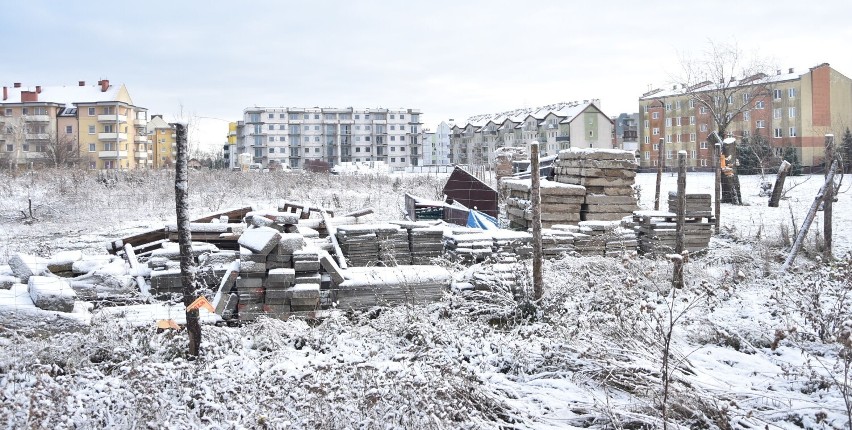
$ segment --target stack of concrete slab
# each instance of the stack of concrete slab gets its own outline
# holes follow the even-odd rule
[[[308,312],[318,310],[320,302],[320,283],[298,283],[284,292],[289,300],[289,307],[292,312]]]
[[[483,265],[481,269],[474,272],[471,277],[470,283],[475,291],[515,291],[521,285],[518,281],[519,269],[518,265],[507,263],[498,263],[491,265]],[[521,275],[526,277],[526,274]]]
[[[246,214],[244,220],[247,225],[257,227],[267,227],[272,228],[282,233],[286,232],[288,233],[293,232],[299,222],[299,218],[298,214],[285,212],[271,211],[253,211]]]
[[[532,254],[533,250],[532,241],[532,236],[529,232],[524,232],[508,230],[489,231],[493,239],[494,243],[493,247],[495,259],[503,263],[509,263],[517,261],[518,258],[529,258]]]
[[[638,245],[635,233],[631,230],[620,227],[619,221],[582,221],[578,227],[578,231],[575,235],[574,243],[575,249],[580,255],[620,256],[635,253]]]
[[[540,185],[542,227],[547,228],[557,224],[575,223],[580,221],[581,206],[585,200],[586,188],[581,186],[545,180],[541,180]],[[514,179],[512,180],[504,180],[500,183],[506,195],[506,215],[510,223],[510,228],[525,230],[532,227],[531,188],[531,180]]]
[[[575,250],[574,245],[575,236],[578,232],[577,226],[559,225],[554,225],[551,229],[542,229],[542,253],[545,258],[556,258],[568,252],[572,252]]]
[[[445,292],[449,290],[452,279],[451,274],[445,269],[435,266],[398,266],[389,267],[351,268],[347,270],[347,279],[331,292],[331,300],[337,303],[337,309],[362,309],[378,305],[409,304],[420,304],[440,300]]]
[[[291,311],[289,298],[286,291],[293,286],[295,282],[295,270],[291,268],[276,268],[269,270],[265,281],[264,312],[268,314],[278,315],[287,314]]]
[[[454,228],[444,232],[443,242],[446,256],[454,261],[470,264],[481,262],[492,255],[494,242],[492,236],[488,233],[478,229],[468,228]]]
[[[408,265],[411,263],[411,252],[409,246],[409,235],[406,230],[392,224],[388,224],[387,228],[377,229],[376,232],[379,248],[379,259],[385,266]]]
[[[608,149],[573,149],[560,151],[556,164],[555,177],[557,182],[584,186],[587,193],[581,215],[582,220],[609,221],[619,220],[637,209],[633,188],[638,164],[632,151]]]
[[[686,203],[685,214],[686,217],[712,217],[711,196],[710,194],[686,194],[685,199]],[[678,197],[677,192],[669,192],[668,202],[669,212],[677,213],[678,209]]]
[[[379,246],[374,227],[370,225],[349,225],[337,227],[337,240],[346,260],[347,264],[352,267],[362,267],[375,265],[379,260]]]
[[[435,227],[425,227],[421,228],[413,228],[408,231],[409,244],[411,253],[411,264],[416,265],[427,265],[432,264],[433,259],[442,257],[443,253],[443,228]]]
[[[661,211],[635,211],[631,221],[623,223],[635,231],[639,239],[639,251],[644,254],[662,255],[674,253],[676,245],[676,213]],[[693,217],[685,220],[684,229],[684,250],[691,252],[697,252],[707,248],[709,244],[713,226],[712,219],[705,217]]]

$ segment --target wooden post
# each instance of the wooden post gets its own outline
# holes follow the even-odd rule
[[[787,160],[783,160],[779,168],[774,187],[773,186],[772,194],[769,201],[769,207],[778,207],[780,203],[780,199],[783,193],[783,189],[786,177],[791,169],[791,165]]]
[[[532,215],[533,255],[533,278],[534,300],[540,300],[543,295],[542,266],[542,239],[540,178],[539,155],[539,143],[535,140],[531,145],[531,197]]]
[[[683,265],[685,260],[688,256],[688,253],[683,253],[679,254],[672,254],[668,256],[673,263],[673,270],[672,287],[679,289],[683,288],[684,284],[683,279]]]
[[[181,280],[183,289],[183,301],[185,306],[189,307],[197,297],[195,265],[192,254],[189,206],[188,173],[188,146],[186,125],[181,123],[175,123],[177,157],[176,158],[175,192],[177,227],[179,243],[180,257]],[[198,357],[201,340],[201,329],[198,309],[186,310],[186,326],[189,338],[188,353],[189,357]]]
[[[825,197],[826,189],[834,186],[833,181],[837,168],[837,161],[835,160],[831,165],[824,184],[820,189],[807,215],[792,247],[790,252],[781,269],[781,272],[786,272],[792,263],[801,247],[807,234],[809,228],[814,219],[819,206],[823,201]]]
[[[661,182],[662,175],[664,162],[663,154],[664,148],[664,138],[660,138],[658,145],[658,155],[657,153],[658,160],[655,197],[654,210],[657,211],[660,209],[660,204]]]
[[[677,202],[678,202],[676,217],[676,238],[675,253],[680,254],[684,249],[684,227],[685,219],[686,197],[686,158],[687,154],[685,150],[680,150],[678,154]]]
[[[824,250],[823,254],[824,260],[829,261],[833,260],[832,245],[832,233],[833,223],[832,218],[833,214],[834,188],[833,180],[826,189],[824,198],[823,211],[824,218],[823,223],[824,230],[823,234],[824,238]],[[834,138],[834,134],[825,134],[825,160],[824,164],[827,166],[833,163],[835,158]],[[824,175],[828,176],[828,170]]]
[[[721,143],[715,143],[714,148],[715,160],[714,164],[715,168],[715,200],[714,204],[715,214],[715,232],[718,236],[720,232],[720,219],[721,197]]]

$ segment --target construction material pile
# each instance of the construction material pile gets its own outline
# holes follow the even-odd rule
[[[635,231],[639,240],[639,250],[641,254],[662,255],[673,253],[676,248],[676,213],[661,211],[636,211],[630,221],[624,221],[622,225]],[[686,217],[684,225],[684,250],[694,253],[707,248],[712,234],[713,222],[712,218],[704,217]]]
[[[419,304],[438,301],[449,288],[452,281],[452,275],[446,270],[436,266],[399,266],[393,267],[351,268],[346,270],[346,279],[337,288],[330,290],[330,300],[340,309],[363,309],[378,305],[397,304]]]
[[[415,265],[430,265],[435,258],[440,258],[443,254],[443,228],[435,226],[436,222],[402,221],[391,221],[390,223],[399,226],[407,232],[408,241],[407,242],[410,252],[410,264]]]
[[[337,227],[337,240],[349,266],[362,267],[380,265],[390,261],[393,255],[392,251],[396,247],[384,245],[380,255],[379,236],[386,240],[391,236],[395,238],[400,229],[397,225],[387,224],[366,224],[362,225],[350,225]]]
[[[576,223],[580,221],[581,207],[585,199],[586,188],[579,185],[573,185],[545,180],[540,180],[540,186],[542,227],[547,228],[559,224]],[[532,216],[531,199],[531,179],[515,179],[513,180],[505,180],[501,183],[506,197],[506,214],[510,224],[509,228],[525,230],[531,227]]]
[[[619,221],[581,221],[574,235],[574,250],[581,256],[622,256],[636,253],[637,245],[636,235],[633,231],[620,227]]]
[[[519,259],[529,258],[532,254],[533,250],[532,241],[532,237],[531,233],[508,230],[497,230],[490,232],[493,239],[493,251],[495,260],[499,262],[506,263],[516,262]]]
[[[709,218],[713,216],[711,200],[711,194],[685,194],[685,200],[686,204],[685,211],[685,217],[705,217]],[[668,199],[668,205],[669,211],[676,214],[678,211],[678,196],[677,192],[669,192]]]
[[[575,225],[554,225],[551,229],[542,229],[542,253],[545,258],[556,258],[566,253],[574,251],[574,240],[575,234],[579,232],[579,228]]]
[[[637,207],[633,187],[638,164],[632,151],[603,149],[578,149],[575,148],[559,152],[555,170],[555,180],[560,183],[585,186],[586,193],[579,219],[585,221],[614,221],[630,215]]]
[[[482,262],[487,258],[492,257],[494,241],[492,235],[479,229],[471,228],[460,227],[447,230],[444,233],[443,239],[445,255],[450,260],[466,264],[471,264]]]

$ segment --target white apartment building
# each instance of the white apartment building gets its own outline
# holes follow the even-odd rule
[[[394,170],[401,170],[408,166],[419,166],[422,162],[422,147],[420,113],[419,109],[367,109],[343,108],[253,107],[244,110],[244,120],[237,124],[237,153],[252,153],[254,163],[261,163],[265,167],[277,163],[296,169],[302,168],[307,160],[325,161],[331,166],[344,162],[382,161]]]
[[[441,122],[434,132],[427,129],[423,132],[422,144],[423,165],[446,165],[450,164],[449,154],[450,152],[450,137],[452,130],[449,124],[445,122]]]
[[[561,150],[573,147],[580,148],[613,148],[613,120],[602,112],[598,98],[579,102],[566,102],[534,108],[517,109],[513,111],[473,116],[466,121],[452,126],[450,157],[451,162],[457,164],[493,164],[495,149],[505,147],[524,147],[529,153],[529,145],[534,141],[539,141],[540,154],[544,156],[557,154]]]

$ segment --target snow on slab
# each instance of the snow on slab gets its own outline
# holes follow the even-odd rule
[[[77,297],[76,293],[64,279],[44,276],[31,276],[28,280],[28,288],[30,296],[34,304],[41,309],[65,312],[69,312],[73,310],[75,301]]]
[[[39,257],[27,254],[18,253],[9,258],[9,263],[14,275],[21,279],[22,282],[27,282],[30,276],[42,275],[47,272],[47,261]]]
[[[238,241],[239,245],[248,249],[255,253],[266,255],[277,245],[281,237],[277,230],[267,227],[259,227],[261,228],[248,229],[241,235]]]
[[[0,275],[0,289],[7,290],[11,288],[15,284],[20,283],[20,279],[14,276],[8,275]]]
[[[51,256],[48,260],[48,266],[70,266],[75,262],[83,259],[83,253],[78,250],[71,250],[67,251],[62,251],[55,254]]]
[[[410,284],[439,284],[449,286],[452,281],[452,275],[445,269],[435,266],[398,266],[394,267],[374,267],[370,268],[362,267],[355,267],[347,269],[346,274],[348,279],[341,284],[339,288],[377,287],[382,286],[394,286]]]
[[[155,325],[158,320],[174,320],[178,325],[186,325],[186,307],[182,304],[176,304],[158,303],[156,304],[149,304],[108,307],[102,308],[95,313],[95,317],[104,318],[107,320],[118,319],[122,320],[134,326],[140,326]],[[215,313],[211,313],[205,309],[199,309],[199,318],[202,323],[212,324],[221,321],[221,317]]]

